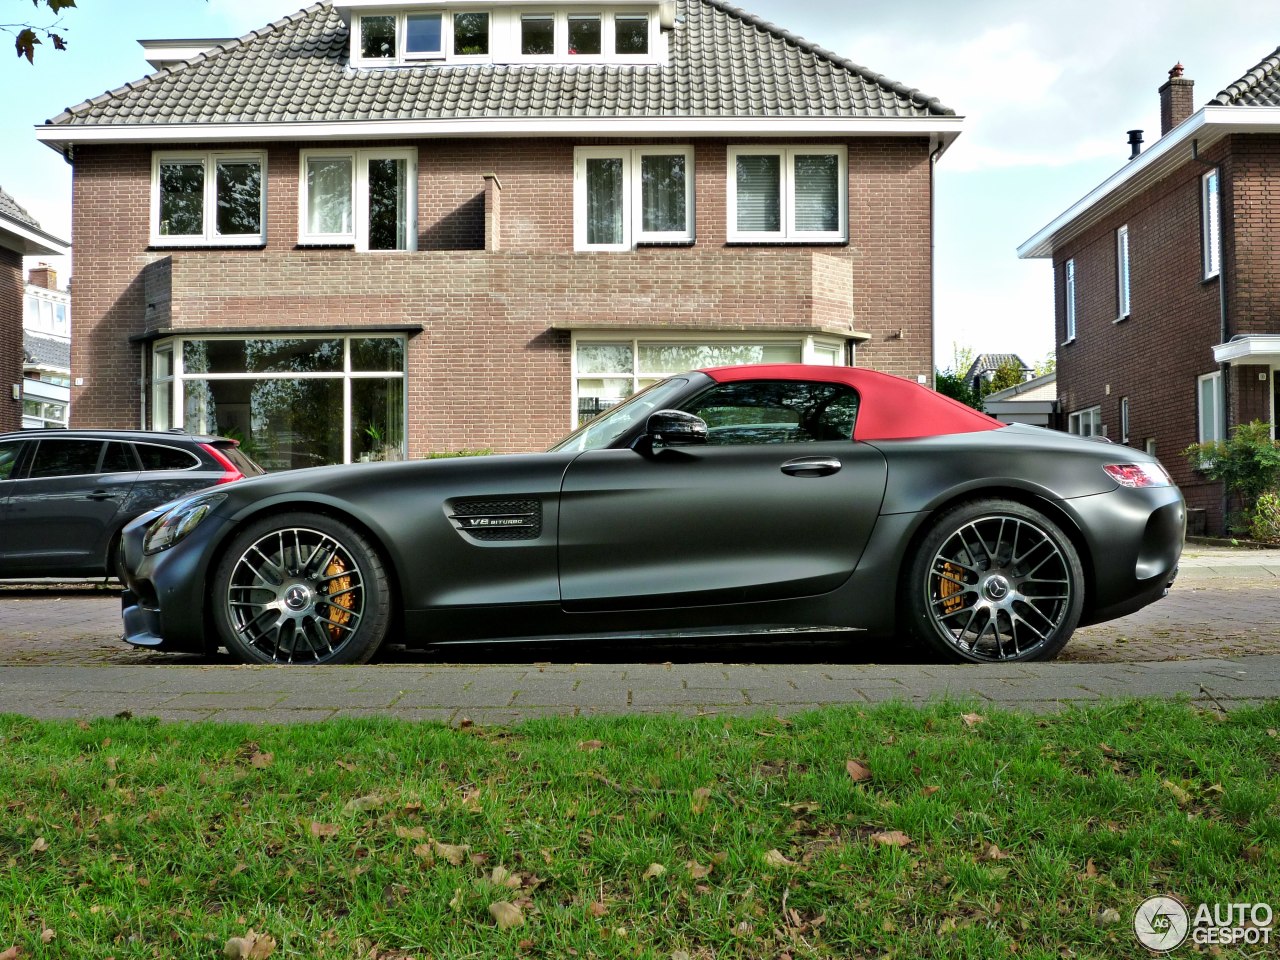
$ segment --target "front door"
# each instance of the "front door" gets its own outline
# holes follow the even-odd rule
[[[851,440],[858,394],[843,385],[797,381],[721,383],[683,406],[709,424],[708,444],[652,450],[615,449],[584,452],[567,468],[562,489],[559,544],[561,599],[566,610],[646,609],[773,600],[821,594],[840,586],[854,570],[878,515],[886,483],[886,464],[878,450]]]

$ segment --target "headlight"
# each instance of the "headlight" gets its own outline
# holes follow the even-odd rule
[[[143,544],[144,554],[150,555],[163,551],[184,539],[220,504],[225,500],[227,495],[221,492],[194,497],[178,502],[153,522],[147,531]]]

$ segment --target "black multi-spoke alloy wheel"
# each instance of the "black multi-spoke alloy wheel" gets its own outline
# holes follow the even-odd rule
[[[941,515],[925,537],[910,564],[905,597],[911,633],[950,659],[968,662],[1008,662],[1053,659],[1067,642],[1080,618],[1083,602],[1083,573],[1077,550],[1058,525],[1037,511],[1014,501],[991,499],[965,503]]]
[[[307,664],[362,664],[373,657],[386,635],[391,616],[391,599],[385,567],[365,537],[343,522],[319,514],[293,513],[270,516],[252,523],[231,540],[214,577],[214,614],[220,640],[232,655],[251,663]]]

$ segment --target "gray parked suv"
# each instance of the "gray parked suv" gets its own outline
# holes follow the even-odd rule
[[[236,440],[169,432],[84,430],[47,430],[0,434],[0,578],[89,577],[115,575],[119,532],[130,520],[156,506],[210,486],[264,473],[240,448]]]

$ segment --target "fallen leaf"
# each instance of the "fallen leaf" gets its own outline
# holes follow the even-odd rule
[[[643,879],[653,879],[662,876],[666,871],[666,866],[655,862],[650,864],[643,874]]]
[[[878,832],[871,835],[870,839],[874,842],[882,845],[900,847],[904,847],[913,843],[912,839],[900,830]]]
[[[474,726],[474,722],[469,718],[464,717],[459,720],[459,729],[468,729]]]
[[[40,938],[43,944],[50,944],[56,937],[55,929],[46,927],[41,930]]]
[[[921,796],[928,797],[941,790],[940,786],[934,785],[927,785],[921,789]]]
[[[503,901],[498,901],[489,905],[489,911],[499,928],[505,930],[523,924],[524,918],[522,910],[515,904]]]
[[[426,831],[424,827],[419,826],[417,827],[396,827],[395,832],[397,836],[403,839],[418,840],[422,840],[426,839]]]
[[[1120,923],[1122,919],[1121,915],[1118,910],[1111,908],[1107,908],[1100,911],[1096,917],[1096,922],[1098,926],[1108,926]]]
[[[519,889],[522,885],[519,875],[512,873],[502,866],[498,866],[493,869],[489,879],[493,884],[513,889]]]
[[[1002,852],[996,844],[989,844],[977,858],[979,862],[1004,860],[1008,858],[1009,854]]]
[[[19,960],[22,956],[22,951],[19,946],[14,945],[0,952],[0,960]]]
[[[1095,864],[1094,860],[1091,858],[1087,860],[1083,874],[1083,876],[1087,878],[1095,878],[1099,876],[1099,871]]]
[[[336,760],[335,765],[344,770],[352,773],[358,769],[357,764],[341,760]]]
[[[971,728],[986,721],[985,717],[976,713],[967,713],[961,715],[961,719],[966,726]]]
[[[38,836],[30,848],[30,853],[36,854],[45,852],[49,849],[49,845],[47,841],[43,836]]]
[[[435,859],[434,848],[432,844],[425,843],[417,845],[413,848],[413,853],[420,858],[426,860],[428,865],[433,864]]]
[[[816,802],[800,802],[802,803],[791,804],[788,808],[792,813],[803,816],[816,812],[821,809],[821,805]]]
[[[264,960],[272,955],[276,947],[275,939],[266,934],[257,934],[251,929],[242,937],[235,937],[228,940],[224,946],[223,954],[226,960]]]
[[[674,950],[670,956],[670,960],[692,960],[691,956],[687,951],[681,950]],[[0,960],[4,960],[1,956]]]
[[[469,845],[459,845],[445,844],[438,841],[433,841],[434,853],[454,866],[461,866],[469,849]]]
[[[707,877],[712,871],[713,865],[702,866],[693,860],[686,862],[685,866],[691,878],[695,879],[702,879]]]
[[[310,825],[310,832],[313,837],[329,837],[337,835],[341,830],[340,825],[334,824],[326,824],[312,821]]]
[[[268,768],[272,765],[274,757],[273,753],[256,752],[250,757],[250,762],[253,767],[260,769]]]
[[[940,934],[954,932],[957,927],[957,923],[954,917],[946,917],[939,926],[938,931]]]
[[[764,856],[764,863],[767,867],[776,869],[781,868],[787,868],[797,866],[796,862],[788,858],[777,849],[770,849]]]
[[[465,791],[460,801],[462,806],[470,812],[481,812],[480,799],[481,793],[478,787]]]
[[[735,935],[744,936],[753,932],[754,927],[749,921],[743,920],[736,924],[733,931]]]
[[[596,739],[592,740],[578,742],[578,749],[581,751],[595,751],[601,749],[603,746],[603,741]]]
[[[599,918],[605,916],[608,912],[608,908],[605,904],[598,902],[593,902],[588,905],[588,912],[594,917]]]
[[[1192,797],[1185,789],[1168,779],[1163,779],[1162,785],[1174,798],[1177,803],[1182,806],[1186,806],[1192,802]]]
[[[869,768],[858,760],[850,759],[846,763],[846,770],[850,778],[855,782],[859,782],[869,780],[873,777]]]
[[[1268,728],[1266,732],[1269,737],[1275,738],[1280,737],[1280,732],[1275,728]]]
[[[375,810],[383,806],[384,802],[383,798],[377,795],[368,795],[354,798],[346,803],[343,808],[343,813],[347,815]]]
[[[711,788],[702,787],[696,789],[692,792],[691,803],[691,809],[693,814],[698,815],[702,814],[705,810],[711,796]]]

